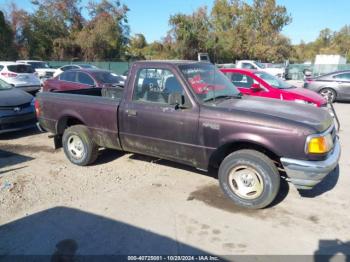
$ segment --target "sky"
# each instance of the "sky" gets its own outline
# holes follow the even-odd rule
[[[350,7],[350,0],[276,0],[278,5],[284,5],[287,9],[288,13],[292,16],[293,21],[283,29],[282,33],[291,39],[293,44],[299,44],[301,40],[308,42],[315,40],[321,30],[327,27],[333,30],[338,30],[345,25],[350,23],[349,15]],[[181,12],[187,14],[191,13],[201,6],[207,6],[210,11],[213,4],[214,0],[123,0],[121,1],[129,7],[128,19],[132,34],[139,33],[144,34],[148,42],[162,39],[166,34],[169,29],[168,22],[170,15]],[[16,0],[17,5],[29,11],[33,10],[30,0]],[[12,0],[0,0],[0,9],[5,9]],[[82,0],[82,4],[86,3],[90,0]],[[253,0],[247,0],[249,4]]]

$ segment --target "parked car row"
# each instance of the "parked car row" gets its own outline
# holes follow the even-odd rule
[[[95,87],[97,88],[108,87],[116,87],[114,86],[124,87],[125,78],[106,70],[102,70],[92,65],[85,64],[69,65],[56,69],[50,68],[48,64],[42,61],[32,60],[19,60],[15,62],[0,62],[0,133],[9,132],[33,127],[36,123],[36,119],[34,111],[34,96],[43,86],[43,91],[55,91],[70,90]]]
[[[36,74],[34,69],[30,65],[13,62],[0,62],[0,79],[4,81],[12,86],[23,90],[29,92],[35,92],[39,90],[41,84],[39,79]]]

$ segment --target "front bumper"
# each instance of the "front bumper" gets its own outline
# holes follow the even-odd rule
[[[324,177],[325,177],[330,173],[337,167],[341,153],[340,144],[338,138],[336,138],[333,151],[326,160],[322,161],[307,161],[285,158],[281,158],[281,162],[283,166],[288,177],[288,181],[292,183],[299,189],[311,189],[317,184],[322,181]]]
[[[30,128],[35,127],[36,121],[36,117],[34,112],[30,113],[28,113],[20,115],[13,116],[9,116],[0,118],[0,134],[10,132],[27,129]]]

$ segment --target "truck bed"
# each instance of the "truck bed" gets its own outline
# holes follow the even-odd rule
[[[108,88],[104,89],[98,88],[85,89],[53,92],[41,92],[36,96],[41,105],[41,114],[39,118],[40,124],[44,129],[56,135],[62,135],[64,128],[74,124],[82,124],[89,127],[94,140],[99,146],[117,149],[121,149],[118,134],[118,111],[119,103],[123,95],[123,88]]]

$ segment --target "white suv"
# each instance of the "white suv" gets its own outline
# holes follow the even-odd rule
[[[36,75],[35,70],[29,65],[20,63],[12,62],[0,62],[0,79],[15,87],[23,90],[29,92],[35,92],[40,90],[41,84],[39,79]]]
[[[47,79],[52,78],[56,70],[57,69],[50,68],[50,67],[47,63],[43,61],[33,60],[18,60],[15,62],[20,63],[24,63],[32,66],[33,69],[37,72],[39,79],[43,80],[43,81]]]

